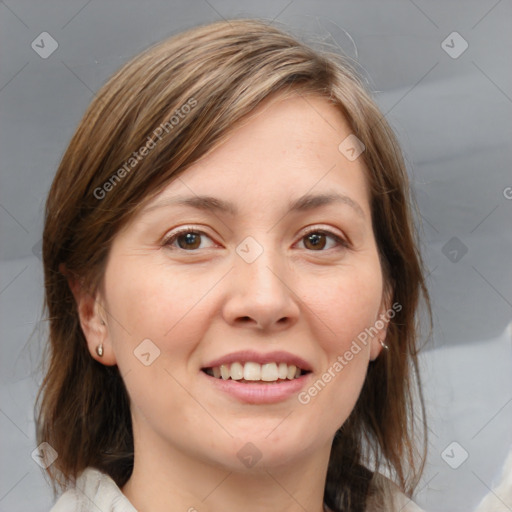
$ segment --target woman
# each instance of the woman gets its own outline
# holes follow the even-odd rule
[[[418,480],[424,458],[425,437],[418,446],[412,418],[424,415],[417,373],[415,315],[421,294],[428,302],[409,204],[407,175],[396,138],[358,77],[340,56],[317,53],[282,31],[255,20],[233,20],[195,28],[156,45],[127,64],[102,88],[86,113],[63,158],[48,197],[43,244],[47,309],[50,321],[50,352],[46,377],[41,388],[38,438],[55,449],[59,457],[47,469],[55,488],[67,489],[53,510],[153,511],[280,510],[337,511],[418,510],[409,498]]]

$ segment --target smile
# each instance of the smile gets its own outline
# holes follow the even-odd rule
[[[300,368],[293,364],[288,364],[284,362],[272,362],[261,364],[252,361],[244,362],[237,361],[230,364],[226,364],[202,369],[206,374],[217,379],[238,381],[242,383],[277,383],[289,380],[297,379],[309,372]]]

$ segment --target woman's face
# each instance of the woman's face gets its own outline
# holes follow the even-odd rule
[[[366,336],[389,306],[383,300],[383,279],[371,222],[371,213],[362,157],[354,159],[349,140],[339,147],[352,132],[340,113],[322,97],[298,97],[272,99],[229,135],[229,139],[171,183],[117,235],[111,248],[99,301],[106,324],[96,337],[87,331],[91,354],[105,364],[117,364],[130,396],[135,440],[157,454],[172,454],[237,471],[281,465],[315,453],[328,455],[333,437],[353,409],[364,381],[369,361],[380,353],[379,335]],[[93,351],[97,342],[103,341],[105,355],[100,360]]]

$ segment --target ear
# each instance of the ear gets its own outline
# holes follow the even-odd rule
[[[389,345],[386,341],[387,330],[389,322],[395,314],[395,310],[392,307],[392,300],[394,293],[394,289],[389,283],[385,283],[378,315],[374,323],[374,328],[377,332],[372,339],[370,353],[370,360],[374,361],[380,354],[384,348],[382,344]]]
[[[103,299],[99,290],[95,292],[91,292],[85,284],[84,280],[72,274],[62,266],[58,268],[66,278],[70,289],[77,305],[77,311],[81,327],[87,342],[89,352],[94,359],[100,363],[109,366],[115,365],[116,361],[109,334],[107,311],[103,305]],[[101,345],[103,349],[103,355],[100,357],[97,352],[97,348]]]

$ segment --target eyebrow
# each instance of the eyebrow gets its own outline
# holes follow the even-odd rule
[[[178,196],[166,199],[147,207],[143,213],[147,213],[156,209],[173,205],[184,206],[188,206],[199,210],[210,211],[215,211],[235,216],[238,212],[237,206],[230,202],[210,196],[196,196]],[[364,212],[360,205],[354,200],[348,196],[336,193],[330,194],[306,194],[291,202],[289,206],[289,212],[302,212],[309,211],[324,206],[339,203],[347,205],[353,209],[360,217],[365,218]]]

